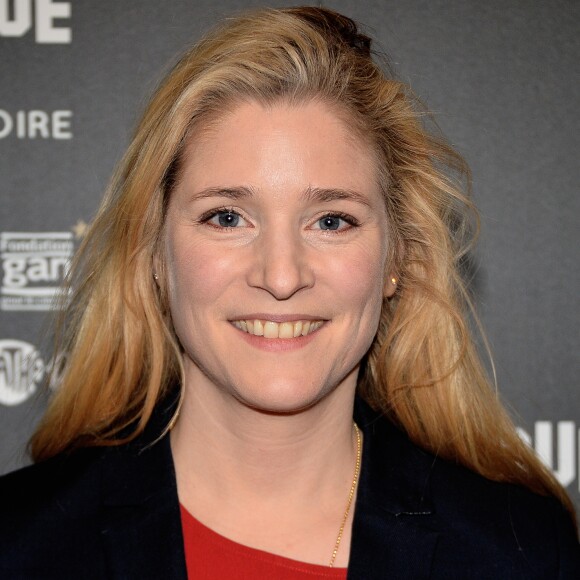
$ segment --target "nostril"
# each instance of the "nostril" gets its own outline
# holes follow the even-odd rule
[[[313,269],[308,258],[307,251],[298,243],[293,244],[287,239],[283,240],[263,240],[262,247],[257,251],[258,258],[254,264],[250,273],[249,280],[251,285],[265,290],[278,300],[285,300],[291,297],[297,292],[305,288],[311,287],[314,281]]]

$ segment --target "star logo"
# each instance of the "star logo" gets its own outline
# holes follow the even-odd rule
[[[74,234],[76,239],[82,239],[85,235],[87,231],[89,226],[88,225],[84,220],[80,219],[81,220],[78,220],[76,224],[71,228]]]

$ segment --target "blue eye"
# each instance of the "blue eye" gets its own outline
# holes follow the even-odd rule
[[[238,226],[240,221],[240,215],[232,211],[218,211],[213,215],[209,221],[215,225],[225,228],[234,228]]]
[[[325,215],[316,221],[316,228],[325,231],[332,231],[341,232],[349,229],[358,227],[359,223],[357,219],[347,214],[337,213],[333,213]]]
[[[333,216],[329,215],[322,218],[318,220],[319,226],[321,230],[338,230],[340,226],[340,223],[343,219],[338,216]]]
[[[232,208],[223,207],[210,210],[199,217],[197,221],[200,224],[206,224],[218,230],[230,230],[251,227],[251,225],[239,212]]]

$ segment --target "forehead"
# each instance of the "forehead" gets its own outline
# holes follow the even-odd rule
[[[325,103],[318,101],[310,101],[302,104],[290,104],[282,102],[267,106],[254,102],[243,103],[229,110],[222,116],[207,123],[202,123],[192,131],[185,149],[180,171],[179,187],[202,189],[218,186],[222,187],[243,185],[258,190],[267,190],[272,193],[287,194],[295,189],[303,190],[309,187],[338,187],[366,192],[370,195],[379,195],[378,175],[373,147],[345,122],[345,114]]]

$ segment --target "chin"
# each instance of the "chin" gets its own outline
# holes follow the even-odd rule
[[[275,387],[270,387],[269,392],[251,393],[236,393],[236,398],[244,405],[261,413],[285,415],[297,414],[306,410],[314,406],[328,395],[328,392],[322,389],[314,389],[311,391],[305,391],[303,383],[299,393],[296,387],[285,386]]]

